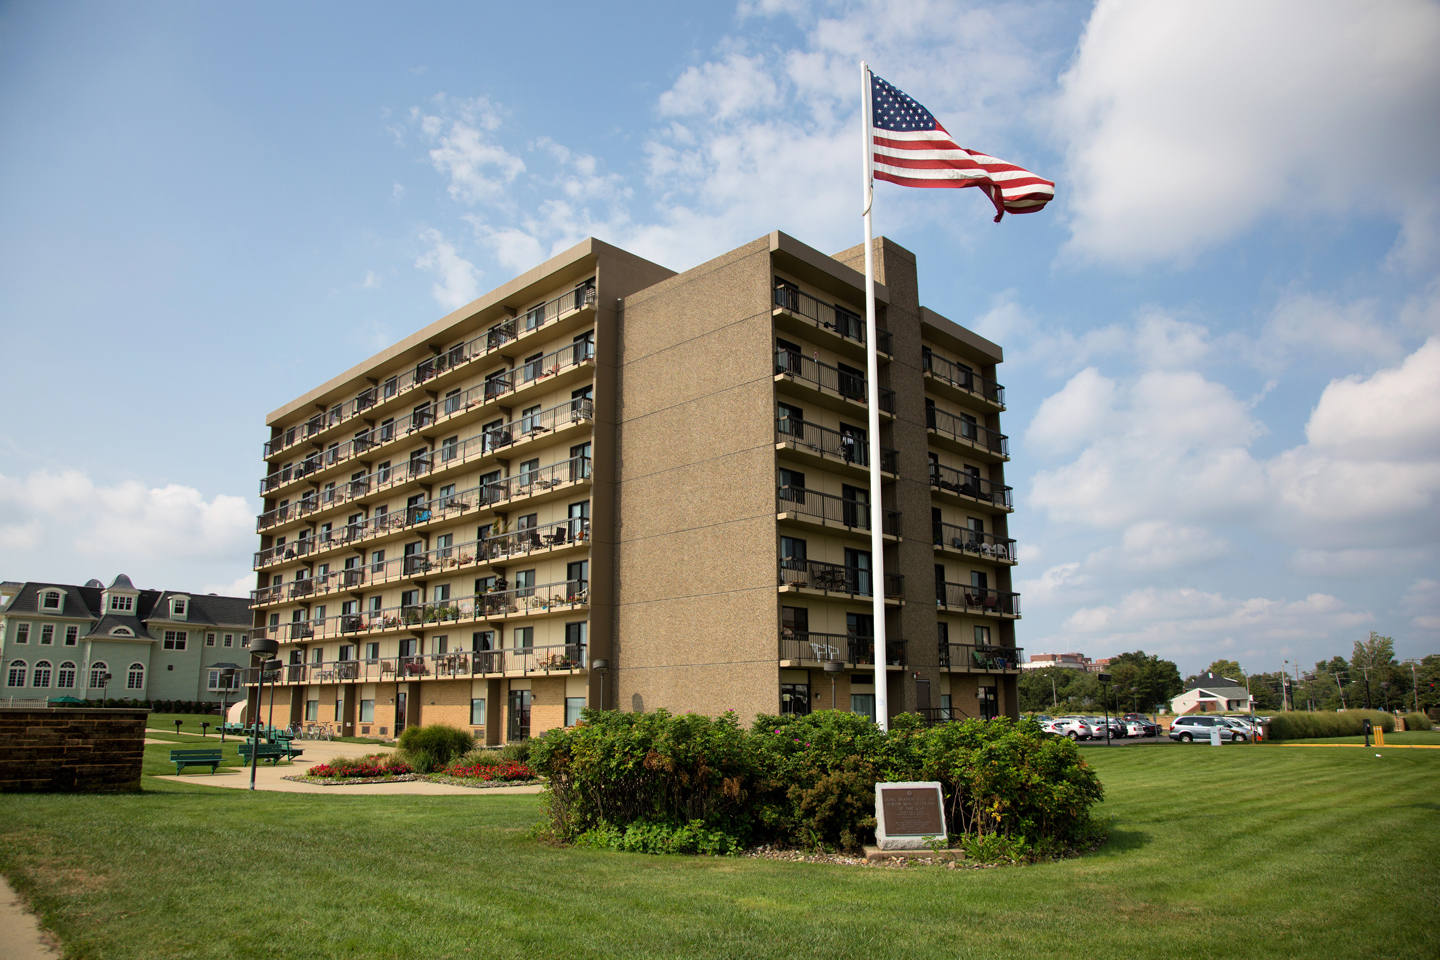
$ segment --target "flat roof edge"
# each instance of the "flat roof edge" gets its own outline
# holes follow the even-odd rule
[[[832,257],[776,229],[770,233],[770,248],[772,252],[782,252],[799,260],[816,269],[829,274],[839,281],[863,291],[865,284],[864,274],[836,260]],[[875,300],[888,305],[889,301],[888,290],[884,284],[877,281],[875,285]]]
[[[921,324],[928,324],[940,332],[946,334],[997,363],[1003,363],[1003,348],[995,343],[926,307],[921,306]]]

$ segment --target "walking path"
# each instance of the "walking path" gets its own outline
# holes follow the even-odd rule
[[[262,761],[255,770],[255,789],[275,792],[323,794],[341,796],[358,794],[441,795],[538,794],[543,788],[537,785],[529,785],[480,789],[421,781],[328,786],[285,780],[287,776],[301,775],[311,766],[331,760],[339,756],[353,756],[394,751],[392,746],[347,743],[318,740],[298,740],[294,743],[305,752],[295,763],[273,765]],[[249,789],[251,781],[251,768],[221,767],[216,773],[202,772],[156,777],[165,780],[237,789]]]
[[[61,953],[55,948],[53,939],[41,932],[36,918],[31,914],[4,877],[0,877],[0,942],[3,946],[3,956],[9,960],[59,960]]]

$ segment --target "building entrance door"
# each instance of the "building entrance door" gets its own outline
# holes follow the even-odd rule
[[[395,712],[394,731],[397,738],[404,730],[406,725],[407,703],[407,693],[403,691],[399,691],[396,696],[395,705]]]
[[[509,713],[507,735],[507,742],[513,742],[528,739],[530,735],[532,692],[528,690],[512,690],[509,695]]]

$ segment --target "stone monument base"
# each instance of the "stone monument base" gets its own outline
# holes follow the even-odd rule
[[[865,858],[871,862],[893,859],[923,859],[964,860],[964,851],[959,848],[952,848],[941,850],[938,854],[928,849],[920,850],[908,850],[880,849],[879,847],[867,845],[863,847]]]

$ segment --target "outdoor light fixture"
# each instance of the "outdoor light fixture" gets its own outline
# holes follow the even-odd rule
[[[1109,723],[1108,710],[1108,687],[1112,680],[1112,676],[1107,673],[1099,673],[1096,678],[1102,685],[1104,689],[1102,693],[1102,705],[1105,713],[1106,727],[1106,742],[1107,746],[1111,745],[1111,728]]]
[[[609,666],[608,660],[604,659],[591,660],[591,667],[599,673],[600,683],[600,692],[598,709],[605,710],[605,698],[604,694],[605,686],[605,675]]]
[[[224,743],[226,731],[225,725],[228,721],[228,694],[239,671],[243,669],[239,664],[228,662],[223,662],[212,665],[220,671],[219,678],[221,686],[222,700],[222,722],[219,726],[221,731],[221,742]]]
[[[252,660],[256,657],[260,657],[258,685],[255,710],[252,719],[252,734],[251,743],[252,765],[250,790],[255,789],[258,760],[259,734],[259,715],[266,673],[273,669],[279,670],[280,661],[268,659],[278,654],[279,645],[277,641],[266,637],[251,639],[250,649]]]
[[[836,690],[835,685],[836,679],[836,675],[844,671],[844,667],[843,663],[836,661],[826,661],[823,666],[824,672],[830,675],[832,687],[832,710],[836,710]]]

